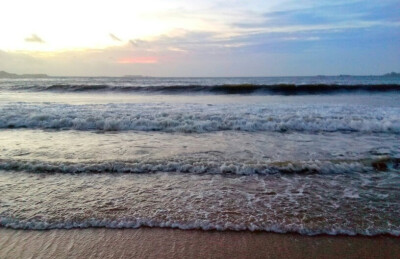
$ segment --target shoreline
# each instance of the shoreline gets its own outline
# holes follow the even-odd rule
[[[104,228],[40,230],[17,230],[5,228],[0,228],[0,258],[145,258],[281,258],[393,258],[400,257],[400,238],[387,235],[371,236],[331,236],[327,235],[307,236],[292,233],[284,234],[266,232],[234,231],[218,231],[184,230],[164,228],[152,228],[145,227],[137,229],[108,229]]]

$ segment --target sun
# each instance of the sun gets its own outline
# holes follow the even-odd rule
[[[7,10],[2,12],[0,19],[0,24],[5,25],[5,30],[2,30],[2,39],[0,43],[0,49],[8,51],[56,51],[91,48],[93,49],[125,44],[132,39],[146,39],[164,34],[178,26],[180,21],[164,17],[163,13],[168,6],[164,1],[154,1],[150,2],[140,1],[125,1],[121,0],[109,1],[58,1],[44,0],[30,1],[6,0],[1,3]],[[117,38],[110,37],[111,34]]]

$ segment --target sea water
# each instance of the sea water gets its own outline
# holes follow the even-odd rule
[[[224,78],[80,78],[0,79],[0,226],[19,229],[87,228],[95,227],[118,228],[136,228],[141,226],[212,230],[249,230],[253,231],[294,232],[308,235],[323,234],[373,235],[382,234],[400,236],[400,79],[395,77],[319,77]]]

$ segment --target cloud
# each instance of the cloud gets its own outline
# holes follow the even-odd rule
[[[134,40],[129,40],[129,43],[134,47],[141,47],[145,45],[146,45],[146,41],[139,39],[132,39]]]
[[[400,53],[398,45],[400,37],[400,24],[398,12],[398,0],[336,0],[305,0],[300,3],[294,0],[246,1],[197,1],[201,6],[191,3],[185,7],[184,1],[174,4],[168,4],[154,12],[151,5],[148,13],[141,14],[140,26],[132,26],[131,15],[117,15],[119,19],[108,19],[110,23],[106,26],[99,26],[88,36],[86,27],[80,29],[83,34],[67,34],[66,29],[55,26],[54,34],[41,29],[41,33],[46,34],[47,44],[25,44],[21,40],[26,34],[17,37],[20,46],[12,42],[8,45],[3,48],[17,51],[25,48],[31,59],[18,53],[11,53],[6,58],[0,55],[0,66],[7,70],[19,73],[28,73],[32,63],[46,73],[64,75],[109,75],[138,74],[169,76],[282,75],[294,75],[343,73],[374,74],[395,70],[400,67]],[[61,46],[69,42],[82,44],[82,48],[64,48],[49,55],[54,44]],[[28,42],[44,43],[36,34],[24,40]],[[111,28],[118,28],[118,35],[110,33]],[[84,45],[85,37],[94,45]],[[83,27],[87,19],[87,13],[83,12],[85,17]],[[3,37],[2,43],[9,37]]]
[[[317,41],[322,39],[319,37],[314,36],[314,37],[312,36],[306,37],[292,36],[294,37],[290,37],[282,38],[283,41]]]
[[[153,64],[158,62],[158,61],[157,57],[129,57],[127,58],[122,58],[117,61],[117,63],[122,64]]]
[[[33,34],[29,37],[25,38],[26,43],[27,42],[38,43],[45,43],[45,41],[37,35],[35,34]]]
[[[113,34],[111,33],[109,33],[109,35],[112,40],[121,42],[122,40]]]
[[[183,53],[187,52],[187,50],[175,47],[169,47],[168,50],[176,52],[185,52]]]
[[[313,1],[305,1],[300,5],[289,0],[289,4],[283,5],[278,5],[274,9],[264,10],[254,13],[243,14],[244,18],[250,15],[259,19],[239,21],[235,20],[231,23],[232,31],[236,31],[238,35],[244,36],[254,34],[286,33],[288,37],[292,37],[291,33],[308,32],[314,32],[318,33],[351,31],[355,29],[360,30],[393,26],[397,26],[395,17],[400,17],[392,10],[398,10],[394,1],[389,0],[379,4],[374,1],[370,0],[361,1],[357,0],[337,1],[328,1],[322,0],[317,2]]]
[[[216,36],[219,35],[213,32],[201,31],[178,30],[176,29],[145,41],[138,39],[129,41],[132,46],[137,47],[144,47],[148,50],[155,51],[172,51],[176,52],[201,51],[211,46],[215,47],[220,46],[222,47],[226,43],[226,39],[217,39]]]

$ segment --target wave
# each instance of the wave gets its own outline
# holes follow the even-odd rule
[[[218,174],[227,175],[231,174],[244,175],[251,175],[256,174],[260,175],[277,174],[333,174],[362,173],[400,169],[400,158],[392,157],[386,157],[374,159],[340,160],[289,161],[274,162],[254,161],[214,161],[195,159],[181,159],[128,161],[90,162],[81,163],[61,162],[35,161],[30,161],[7,159],[0,159],[0,170],[24,171],[36,173],[54,173],[77,174],[90,173],[94,174],[105,173],[136,173],[141,174],[145,173],[172,172],[196,174]]]
[[[196,133],[232,130],[253,132],[260,131],[266,131],[285,132],[289,131],[312,132],[349,132],[400,133],[400,109],[393,107],[383,107],[377,108],[362,106],[315,106],[311,105],[303,106],[291,106],[277,105],[273,106],[253,105],[203,105],[187,104],[183,105],[153,104],[118,104],[96,105],[38,104],[14,103],[0,106],[0,128],[19,128],[71,130],[128,131],[126,130]]]
[[[400,236],[400,228],[390,230],[385,228],[379,229],[356,229],[346,226],[332,226],[321,229],[308,228],[301,225],[279,224],[270,224],[266,226],[256,226],[252,224],[248,225],[244,224],[233,225],[232,223],[220,224],[213,224],[209,222],[203,222],[199,220],[195,222],[187,223],[170,221],[166,220],[162,222],[150,219],[137,219],[131,220],[125,219],[113,220],[97,219],[93,218],[80,221],[69,221],[50,222],[35,220],[22,220],[6,217],[0,217],[0,226],[14,229],[37,230],[63,229],[86,228],[99,228],[122,229],[126,228],[133,229],[144,227],[148,227],[169,228],[187,230],[201,230],[208,231],[212,230],[223,231],[262,231],[278,233],[296,233],[309,236],[322,235],[347,235],[351,236],[358,235],[370,236],[385,235]]]
[[[400,92],[400,84],[358,84],[353,85],[337,84],[270,84],[266,85],[252,84],[234,84],[212,85],[175,85],[133,86],[98,84],[52,84],[54,85],[22,86],[11,86],[10,90],[50,91],[69,92],[89,92],[100,91],[123,92],[152,93],[175,94],[200,93],[223,94],[264,94],[287,95],[322,94],[327,94],[339,92]]]
[[[58,229],[102,227],[107,228],[124,228],[155,227],[212,230],[235,230],[266,231],[283,233],[294,232],[306,235],[328,234],[363,235],[377,235],[381,234],[400,235],[400,223],[398,219],[400,208],[398,201],[399,185],[399,157],[383,157],[375,159],[334,160],[322,161],[295,161],[264,163],[268,168],[280,168],[286,170],[290,168],[313,168],[308,172],[281,171],[279,175],[257,175],[261,172],[246,171],[247,176],[235,175],[231,172],[221,170],[221,166],[240,165],[256,168],[256,161],[227,161],[191,160],[187,158],[173,161],[169,159],[143,162],[136,162],[160,167],[175,163],[191,175],[176,172],[169,173],[117,174],[100,172],[105,168],[135,168],[135,161],[91,162],[73,163],[63,162],[0,160],[1,165],[14,163],[18,170],[0,171],[2,205],[0,209],[0,226],[18,229]],[[213,174],[206,172],[191,172],[185,165],[199,166],[200,162],[208,164],[218,171]],[[54,174],[41,171],[44,166],[52,167]],[[66,173],[72,168],[79,168],[78,175]],[[91,173],[82,169],[95,167],[100,171]],[[38,174],[30,173],[23,170],[36,168]],[[30,189],[26,195],[21,195],[21,190]]]

